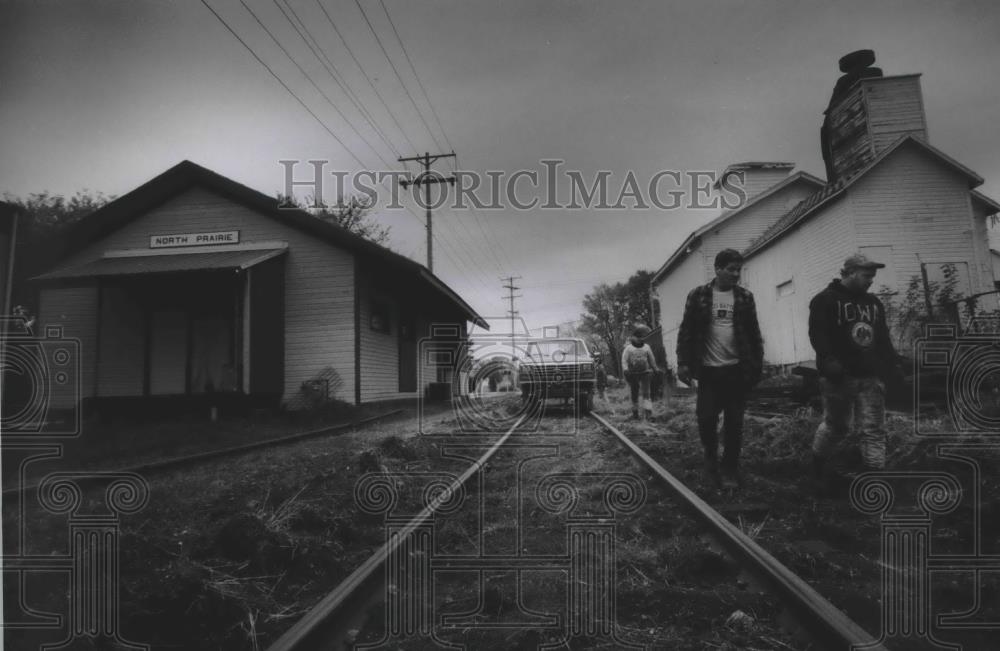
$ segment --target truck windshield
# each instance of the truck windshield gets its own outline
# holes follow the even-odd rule
[[[529,343],[527,349],[528,360],[539,363],[543,362],[570,363],[584,361],[589,357],[586,348],[582,342],[571,340],[554,340],[552,341],[537,341]]]

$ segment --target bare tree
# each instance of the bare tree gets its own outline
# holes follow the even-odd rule
[[[377,244],[385,246],[389,239],[390,228],[379,223],[372,218],[371,211],[374,206],[374,200],[370,198],[364,198],[353,196],[346,200],[339,200],[337,204],[333,205],[318,203],[311,199],[307,202],[302,202],[293,197],[279,194],[277,198],[281,207],[296,208],[305,211],[322,220],[336,225]]]

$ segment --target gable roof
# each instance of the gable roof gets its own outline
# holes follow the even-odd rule
[[[84,248],[192,187],[208,189],[232,201],[335,246],[346,249],[362,257],[378,261],[397,272],[410,274],[420,279],[424,285],[456,306],[474,323],[488,329],[488,324],[454,291],[422,265],[404,256],[372,242],[341,227],[317,218],[302,209],[280,208],[278,200],[192,162],[185,160],[101,208],[74,225],[68,237],[68,249],[62,252],[61,259]]]
[[[778,220],[744,250],[743,255],[749,257],[781,238],[784,234],[816,213],[823,207],[841,198],[848,189],[896,151],[905,146],[915,146],[919,150],[932,156],[968,179],[970,189],[982,184],[985,180],[973,171],[925,141],[910,135],[905,135],[877,155],[867,166],[851,176],[842,178],[828,185],[798,204]]]
[[[733,163],[728,165],[712,185],[713,188],[719,189],[723,180],[735,172],[753,170],[778,170],[789,171],[795,168],[795,164],[791,162],[746,161],[745,162]]]
[[[680,244],[666,261],[653,275],[650,281],[650,285],[655,285],[664,276],[689,252],[689,248],[704,234],[716,228],[751,207],[774,195],[798,181],[802,181],[814,185],[818,188],[822,188],[825,184],[822,180],[806,172],[800,172],[791,175],[767,189],[755,195],[745,204],[736,209],[724,212],[708,223],[695,230]],[[782,163],[777,163],[773,165],[785,165]]]
[[[1000,212],[1000,203],[999,203],[982,193],[976,190],[971,190],[972,200],[987,208],[987,215],[995,215]]]

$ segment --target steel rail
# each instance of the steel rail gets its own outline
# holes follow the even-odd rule
[[[446,503],[449,497],[462,487],[489,462],[526,418],[526,413],[479,459],[473,463],[444,491],[417,515],[388,542],[378,550],[270,646],[267,651],[305,651],[319,648],[330,649],[341,649],[353,642],[350,629],[359,628],[368,606],[381,595],[385,577],[384,568],[389,557],[402,546],[412,533],[425,524],[442,504]]]
[[[610,423],[596,413],[589,415],[618,438],[633,454],[665,483],[709,530],[712,537],[722,544],[724,548],[782,599],[797,622],[822,648],[839,651],[863,647],[868,651],[887,651],[880,639],[870,634],[827,600],[695,494]]]
[[[124,468],[104,469],[92,469],[94,473],[109,472],[124,472],[147,473],[178,467],[213,459],[286,444],[347,430],[400,414],[404,410],[398,409],[348,423],[342,423],[266,440],[184,456],[174,457]],[[40,483],[34,483],[24,486],[4,489],[0,494],[4,497],[21,493],[28,494],[39,487]]]

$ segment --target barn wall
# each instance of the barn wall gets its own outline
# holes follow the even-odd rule
[[[841,199],[774,243],[748,259],[744,267],[744,285],[754,293],[759,319],[764,340],[765,364],[786,365],[814,359],[814,353],[808,338],[808,306],[810,299],[838,275],[844,259],[856,248],[849,200]]]
[[[661,279],[653,288],[654,295],[660,302],[662,338],[668,361],[672,368],[676,368],[676,338],[688,292],[696,286],[710,281],[714,276],[714,259],[718,252],[726,248],[731,248],[742,251],[781,216],[815,191],[815,184],[796,182],[768,197],[763,198],[703,234],[698,248]]]

